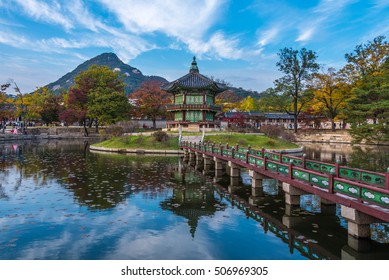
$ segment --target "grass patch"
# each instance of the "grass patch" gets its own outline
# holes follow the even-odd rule
[[[238,133],[232,134],[206,135],[204,140],[209,141],[216,143],[220,143],[224,144],[228,143],[230,145],[238,145],[242,147],[246,147],[249,145],[254,149],[258,149],[262,148],[269,149],[285,149],[298,148],[299,146],[293,143],[280,139],[269,138],[269,137],[263,135],[259,135]]]
[[[233,145],[239,145],[246,148],[249,144],[254,149],[261,149],[262,147],[266,149],[284,149],[297,148],[299,145],[277,138],[271,138],[261,135],[238,133],[222,133],[224,134],[212,135],[206,135],[204,140],[219,143]],[[178,150],[178,137],[168,137],[167,141],[161,142],[156,141],[155,137],[151,136],[137,135],[139,136],[126,136],[116,137],[94,145],[96,146],[108,148],[129,149],[167,150]]]
[[[109,148],[128,149],[138,149],[159,150],[178,150],[178,137],[170,137],[164,142],[157,142],[153,136],[144,136],[140,135],[138,136],[127,136],[115,137],[105,141],[96,144],[93,146]]]

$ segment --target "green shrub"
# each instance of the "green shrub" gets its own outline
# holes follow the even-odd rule
[[[166,142],[169,138],[168,134],[166,132],[162,131],[157,131],[152,134],[154,138],[157,142]]]

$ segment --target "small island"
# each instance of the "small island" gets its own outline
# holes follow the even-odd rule
[[[93,145],[89,149],[95,150],[111,152],[130,153],[180,153],[179,137],[178,134],[168,133],[161,131],[147,134],[126,135],[126,136],[115,137]],[[204,136],[203,142],[219,143],[243,146],[250,146],[255,149],[259,149],[263,148],[273,150],[286,150],[291,149],[294,151],[299,148],[299,146],[291,142],[278,138],[272,138],[265,135],[257,134],[235,133],[214,133]],[[196,134],[192,133],[191,136],[183,136],[188,137],[201,138],[201,134]]]

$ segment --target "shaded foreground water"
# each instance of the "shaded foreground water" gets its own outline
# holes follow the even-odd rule
[[[0,144],[0,259],[283,259],[340,259],[344,258],[389,259],[389,229],[385,223],[372,226],[374,241],[357,241],[347,236],[346,223],[339,216],[339,208],[321,209],[319,200],[313,196],[303,196],[301,208],[290,208],[285,205],[282,191],[278,189],[275,180],[264,181],[264,195],[255,198],[251,197],[250,180],[247,173],[243,171],[240,180],[232,180],[225,174],[216,178],[214,171],[204,171],[201,165],[183,161],[176,157],[132,156],[125,155],[90,153],[83,142],[72,144],[59,141],[48,142]],[[250,206],[254,199],[259,207]]]

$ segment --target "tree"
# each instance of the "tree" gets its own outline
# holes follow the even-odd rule
[[[357,77],[361,77],[378,71],[378,70],[388,57],[389,51],[389,43],[385,40],[385,36],[379,36],[370,41],[368,41],[367,44],[361,44],[356,46],[354,52],[346,54],[345,57],[348,63],[347,68],[346,68],[350,74],[352,73],[356,74]]]
[[[136,105],[133,109],[134,111],[134,115],[140,117],[146,117],[150,118],[153,122],[153,127],[156,128],[156,119],[159,117],[165,117],[167,112],[166,110],[166,106],[170,101],[170,94],[160,89],[160,83],[153,81],[147,81],[142,83],[141,87],[132,94],[131,97],[136,100]]]
[[[348,105],[348,116],[352,126],[351,133],[356,141],[360,141],[364,140],[371,142],[389,141],[389,57],[386,61],[377,71],[364,76],[361,81],[358,82],[359,86],[354,89],[355,98],[350,101]],[[370,119],[373,123],[368,123]]]
[[[349,78],[353,87],[352,91],[355,96],[349,103],[346,109],[346,114],[349,122],[352,124],[350,132],[356,141],[362,141],[363,139],[369,142],[389,141],[388,115],[389,109],[389,45],[384,36],[378,36],[365,44],[357,45],[354,52],[345,55],[348,63],[345,67],[345,73]]]
[[[350,87],[346,84],[339,73],[333,68],[328,68],[326,72],[313,74],[313,78],[310,83],[310,85],[312,88],[314,97],[311,103],[312,108],[314,113],[323,114],[331,120],[331,126],[333,131],[335,131],[335,127],[334,122],[335,118],[339,115],[340,111],[346,106],[348,101],[353,97],[350,91]]]
[[[227,112],[234,109],[238,108],[239,104],[239,103],[242,99],[240,96],[236,95],[236,93],[230,89],[225,91],[224,91],[216,95],[215,100],[215,104],[221,106],[222,106],[222,110],[223,112]]]
[[[84,130],[84,135],[87,137],[89,133],[87,127],[87,92],[86,92],[74,87],[69,89],[68,93],[64,95],[64,107],[60,114],[60,119],[65,121],[67,125],[77,122],[83,124]]]
[[[262,96],[261,97],[258,101],[258,110],[262,112],[280,112],[286,110],[284,109],[288,107],[288,104],[289,106],[288,99],[284,97],[286,96],[280,95],[278,90],[274,88],[268,88],[260,94]]]
[[[307,88],[307,82],[311,77],[312,73],[318,72],[319,66],[316,62],[317,56],[315,52],[303,48],[299,50],[295,50],[291,48],[283,48],[278,54],[280,59],[276,64],[281,72],[285,73],[285,76],[275,81],[275,84],[279,91],[283,92],[283,94],[291,99],[293,109],[291,113],[286,107],[287,113],[293,115],[294,119],[294,131],[297,132],[298,116],[303,108],[312,98],[311,92]]]
[[[2,130],[4,131],[6,123],[7,120],[11,118],[15,115],[15,107],[13,103],[13,100],[7,96],[5,92],[1,91],[0,92],[0,128],[4,129]]]
[[[75,78],[75,84],[72,89],[77,89],[77,92],[81,93],[82,99],[72,98],[67,100],[79,103],[74,106],[70,106],[71,110],[76,110],[81,113],[85,107],[80,107],[80,101],[86,97],[86,107],[87,109],[85,119],[89,119],[89,126],[91,126],[94,121],[96,128],[96,132],[100,123],[110,124],[126,117],[129,109],[129,103],[127,98],[124,93],[124,88],[125,84],[119,79],[119,73],[112,71],[109,67],[103,66],[93,65],[87,70],[82,72],[77,76]],[[114,108],[117,112],[112,112]]]
[[[258,107],[257,100],[251,97],[252,96],[248,96],[240,102],[239,107],[240,111],[246,112],[255,111],[259,108]]]

